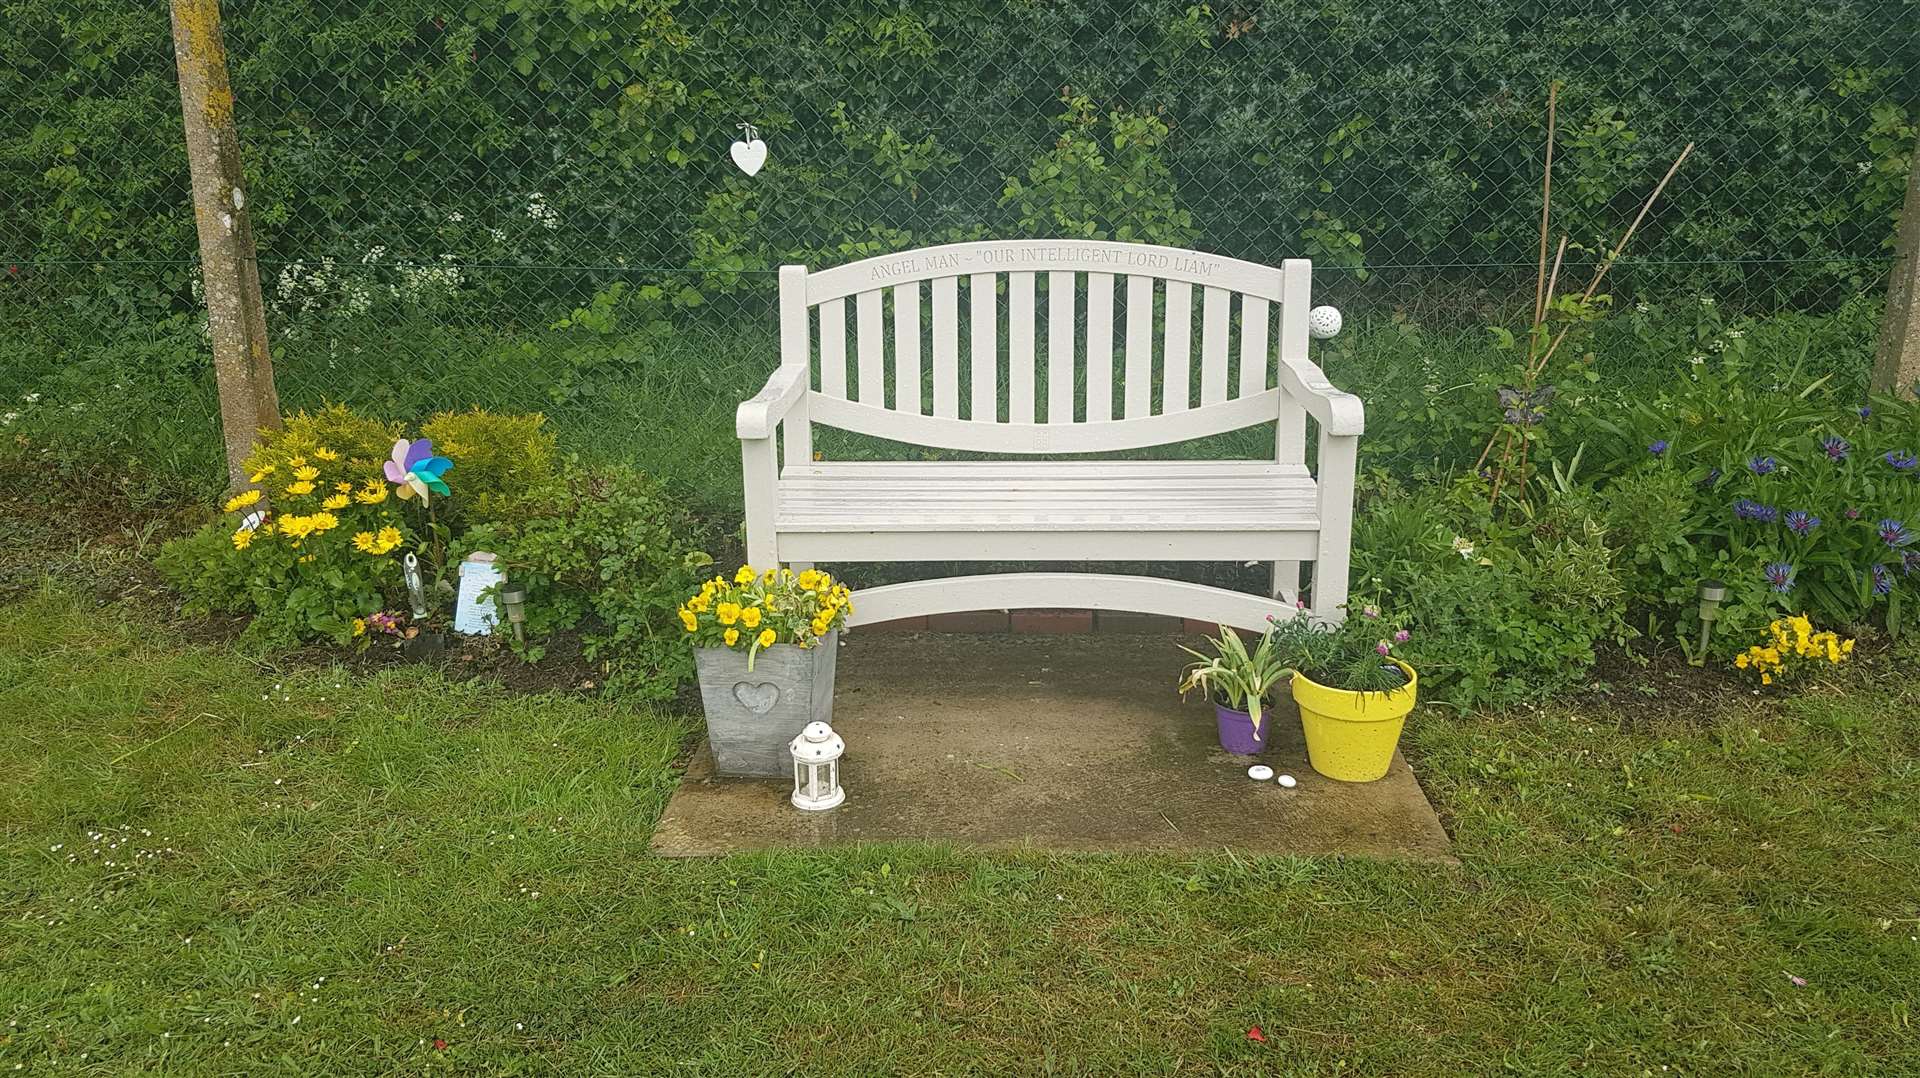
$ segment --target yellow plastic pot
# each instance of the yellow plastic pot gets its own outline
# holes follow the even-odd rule
[[[1300,714],[1311,766],[1321,775],[1346,782],[1369,782],[1382,778],[1389,768],[1408,713],[1416,705],[1417,675],[1409,665],[1391,658],[1409,677],[1406,686],[1390,692],[1357,692],[1323,686],[1298,673],[1292,680],[1292,693]]]

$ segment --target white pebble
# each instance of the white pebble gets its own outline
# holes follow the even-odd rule
[[[1280,774],[1276,780],[1279,785],[1285,788],[1294,788],[1297,784],[1297,780],[1289,774]]]
[[[1263,782],[1273,777],[1274,773],[1272,768],[1263,764],[1256,764],[1249,767],[1247,774],[1250,779]]]

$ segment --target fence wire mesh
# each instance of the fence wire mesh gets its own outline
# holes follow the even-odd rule
[[[1871,301],[1884,284],[1920,98],[1920,4],[1913,0],[1706,0],[1687,4],[1418,0],[1142,4],[1082,0],[816,4],[607,0],[250,0],[227,5],[225,31],[281,399],[289,409],[335,400],[399,419],[464,405],[547,411],[579,447],[616,456],[642,432],[722,413],[772,365],[774,270],[974,237],[1087,236],[1176,244],[1261,261],[1313,257],[1318,293],[1360,318],[1468,325],[1502,316],[1532,290],[1547,85],[1560,83],[1556,211],[1582,278],[1687,141],[1698,148],[1610,281],[1614,296],[1706,295],[1743,312],[1823,312]],[[9,208],[0,218],[0,388],[12,413],[59,404],[65,424],[89,424],[219,478],[216,414],[197,297],[195,236],[167,10],[154,3],[0,0],[10,32],[0,46],[0,169]],[[748,122],[767,143],[765,169],[748,178],[728,153]],[[675,438],[654,437],[647,462],[672,472]]]

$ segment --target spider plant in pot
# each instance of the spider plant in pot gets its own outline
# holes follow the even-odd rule
[[[1394,646],[1405,643],[1411,634],[1383,616],[1379,607],[1368,603],[1337,626],[1302,617],[1277,625],[1273,632],[1275,661],[1293,669],[1291,691],[1299,710],[1311,765],[1318,773],[1341,781],[1366,782],[1382,778],[1389,768],[1407,715],[1417,700],[1417,674],[1413,668],[1393,654]]]
[[[1221,625],[1219,638],[1210,640],[1214,653],[1210,656],[1184,646],[1180,647],[1197,660],[1186,667],[1178,686],[1183,697],[1192,690],[1202,691],[1215,706],[1220,745],[1228,753],[1247,755],[1259,753],[1267,747],[1272,724],[1267,705],[1268,696],[1292,674],[1275,656],[1274,629],[1270,626],[1250,650],[1237,631]]]

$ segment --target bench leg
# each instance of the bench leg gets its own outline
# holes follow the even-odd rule
[[[1317,486],[1320,527],[1312,590],[1312,613],[1318,620],[1336,623],[1345,619],[1348,596],[1352,518],[1356,476],[1357,436],[1328,436],[1323,430],[1319,439]]]
[[[777,492],[777,475],[774,442],[772,438],[741,440],[742,451],[748,564],[759,571],[775,567],[778,559],[775,520]]]

